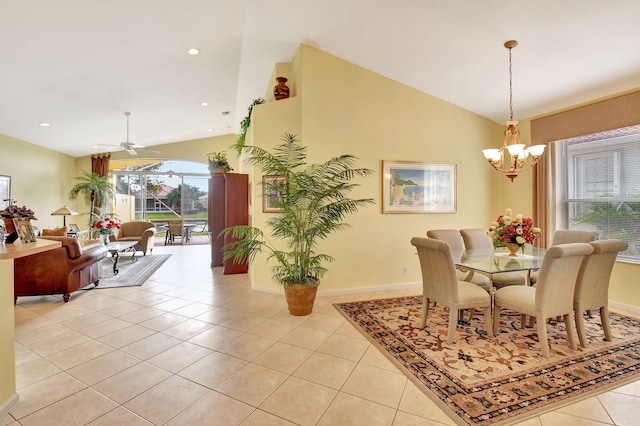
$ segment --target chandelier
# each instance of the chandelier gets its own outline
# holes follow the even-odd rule
[[[487,149],[481,150],[491,166],[498,171],[505,174],[513,182],[520,172],[524,171],[532,167],[538,160],[545,148],[545,145],[536,145],[529,147],[522,143],[520,137],[520,131],[515,127],[519,121],[513,121],[512,92],[512,62],[511,49],[517,46],[517,40],[506,41],[504,45],[509,51],[509,97],[510,119],[505,123],[507,127],[503,135],[503,143],[501,149]],[[509,153],[511,158],[509,162],[505,162],[505,150]]]

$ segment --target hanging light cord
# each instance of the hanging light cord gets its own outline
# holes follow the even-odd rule
[[[509,53],[509,97],[510,117],[510,121],[513,121],[513,109],[512,105],[513,93],[512,86],[513,88],[512,81],[512,47],[508,47]]]

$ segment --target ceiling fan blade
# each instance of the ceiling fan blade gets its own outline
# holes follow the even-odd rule
[[[137,155],[137,151],[132,148],[129,148],[125,150],[131,155]]]
[[[147,147],[144,145],[139,144],[135,144],[131,143],[130,145],[129,143],[130,147],[138,149]]]
[[[153,153],[158,154],[162,153],[160,151],[152,149],[144,148],[137,148],[138,150]]]

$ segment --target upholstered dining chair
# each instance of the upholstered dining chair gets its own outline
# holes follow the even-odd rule
[[[570,230],[555,230],[553,237],[552,245],[558,245],[570,243],[588,243],[596,240],[597,234],[593,232],[588,231]],[[530,284],[531,285],[535,284],[538,279],[538,271],[532,271],[529,276]]]
[[[620,240],[602,240],[589,243],[593,248],[592,254],[584,258],[578,274],[574,295],[574,308],[575,322],[581,347],[587,347],[587,342],[583,314],[588,310],[599,308],[601,322],[606,341],[612,341],[612,336],[609,322],[608,303],[608,292],[610,277],[618,253],[627,249],[628,244]]]
[[[184,232],[183,221],[179,219],[174,220],[168,220],[168,228],[167,233],[165,237],[165,246],[168,242],[172,243],[175,241],[175,237],[178,236],[182,239],[184,238]]]
[[[460,232],[466,249],[482,249],[493,250],[493,243],[485,228],[474,228],[472,229],[461,229]],[[522,273],[516,272],[501,272],[503,273],[492,274],[491,279],[495,288],[499,288],[510,285],[526,285],[526,278]]]
[[[488,336],[493,337],[491,318],[491,297],[487,292],[477,285],[458,279],[450,247],[447,242],[429,238],[415,237],[411,239],[411,244],[416,247],[420,261],[423,283],[423,292],[422,301],[423,307],[420,324],[423,329],[426,325],[430,302],[434,301],[449,308],[449,313],[447,337],[447,343],[452,344],[455,339],[458,310],[480,308],[484,309],[485,328]]]
[[[455,229],[437,229],[435,230],[428,230],[426,235],[430,238],[447,242],[452,250],[464,250],[465,247],[463,239],[459,230]],[[475,273],[468,271],[457,269],[458,279],[471,282],[481,287],[487,291],[489,290],[490,284],[489,277],[480,273]]]
[[[573,322],[571,317],[573,313],[573,297],[576,279],[584,257],[592,253],[593,247],[586,243],[572,243],[550,247],[545,254],[539,273],[539,279],[536,287],[526,286],[509,286],[496,290],[494,297],[494,317],[493,330],[499,330],[501,309],[507,309],[535,317],[539,341],[544,358],[550,358],[550,353],[547,335],[547,319],[563,315],[570,346],[573,349],[577,348],[573,331]]]

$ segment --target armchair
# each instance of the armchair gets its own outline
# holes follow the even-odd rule
[[[136,251],[142,251],[145,256],[148,250],[151,254],[153,249],[155,236],[157,232],[154,223],[149,221],[133,221],[122,223],[120,228],[116,234],[110,236],[110,241],[114,242],[119,241],[138,241],[135,247]]]

